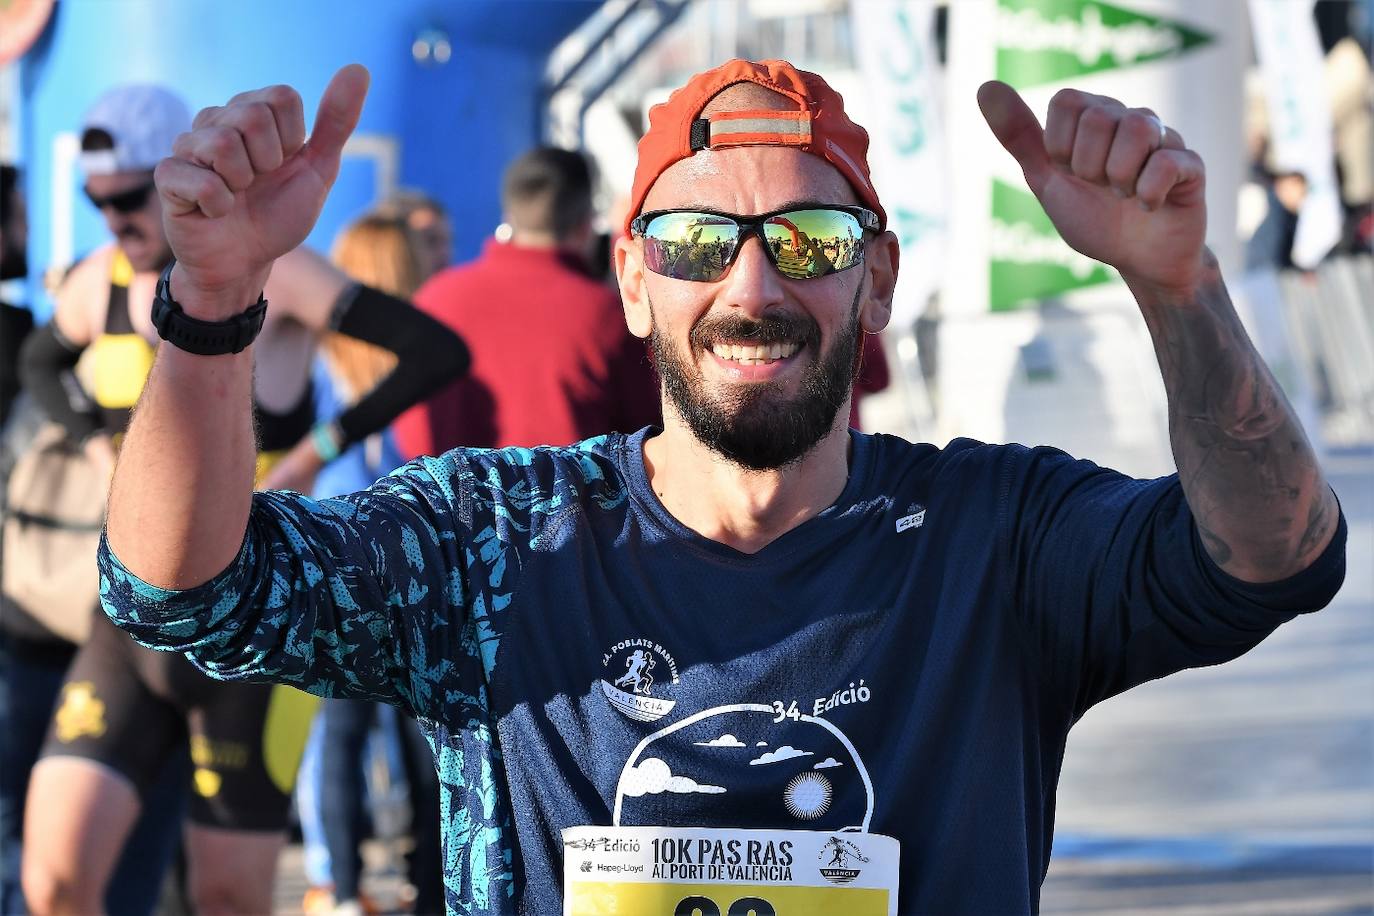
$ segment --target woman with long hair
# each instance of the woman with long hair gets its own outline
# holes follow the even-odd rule
[[[364,782],[362,760],[367,735],[378,714],[391,716],[391,711],[369,701],[326,700],[311,743],[319,748],[315,759],[308,748],[301,783],[302,829],[317,847],[322,832],[329,866],[311,868],[312,889],[303,905],[307,912],[362,913],[372,906],[361,897],[359,849],[366,820],[363,813]],[[340,232],[331,251],[331,261],[352,279],[407,300],[424,279],[416,238],[403,217],[374,213],[361,217]],[[442,877],[439,849],[438,785],[425,743],[414,721],[397,714],[397,732],[411,799],[411,828],[415,843],[408,870],[417,914],[443,912]],[[333,398],[336,403],[316,405],[322,415],[339,410],[392,372],[397,359],[394,353],[341,334],[329,334],[322,340],[316,372],[316,390],[321,398]],[[320,470],[313,495],[322,498],[362,489],[403,462],[385,429],[361,441]]]

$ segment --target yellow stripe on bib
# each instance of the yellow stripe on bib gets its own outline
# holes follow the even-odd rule
[[[810,886],[594,882],[573,881],[568,888],[569,899],[566,911],[571,916],[595,916],[690,913],[708,916],[740,912],[771,913],[777,916],[889,916],[889,895],[886,889]],[[751,899],[762,903],[750,906]]]

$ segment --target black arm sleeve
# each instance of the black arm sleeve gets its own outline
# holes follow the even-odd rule
[[[347,336],[385,348],[397,356],[396,368],[336,419],[345,447],[383,428],[405,410],[467,371],[470,361],[468,348],[460,337],[440,322],[420,311],[408,302],[367,286],[358,285],[345,290],[335,307],[331,329]]]
[[[64,427],[73,440],[80,441],[103,428],[103,422],[96,406],[82,388],[73,371],[84,348],[70,342],[49,322],[29,335],[19,354],[19,373],[21,385],[50,417]]]

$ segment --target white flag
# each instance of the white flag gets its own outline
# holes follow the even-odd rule
[[[1306,179],[1307,193],[1300,210],[1291,257],[1296,266],[1312,270],[1341,238],[1342,210],[1335,175],[1331,117],[1324,79],[1324,62],[1313,14],[1313,0],[1249,0],[1254,39],[1264,85],[1270,124],[1271,158],[1280,171],[1301,173]]]
[[[855,55],[864,90],[865,126],[870,135],[870,163],[888,219],[888,227],[898,236],[901,250],[901,269],[893,303],[893,328],[909,329],[943,281],[945,265],[947,185],[937,53],[934,41],[935,0],[865,0],[851,3]]]

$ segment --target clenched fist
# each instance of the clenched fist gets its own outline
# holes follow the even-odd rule
[[[192,131],[177,138],[172,156],[159,163],[154,176],[162,202],[166,235],[177,262],[172,278],[172,293],[189,314],[206,320],[220,320],[239,313],[259,295],[275,259],[299,246],[314,226],[338,171],[343,145],[357,124],[369,83],[369,73],[360,65],[348,65],[335,74],[322,96],[311,134],[307,140],[301,96],[289,86],[274,86],[239,94],[222,107],[205,108],[195,118]]]
[[[1053,96],[1044,129],[1015,90],[1000,82],[988,82],[979,89],[978,103],[995,136],[1020,164],[1027,183],[1066,242],[1080,253],[1115,267],[1132,286],[1144,285],[1165,296],[1187,298],[1207,274],[1205,184],[1203,161],[1149,109],[1127,107],[1117,100],[1066,88]]]

